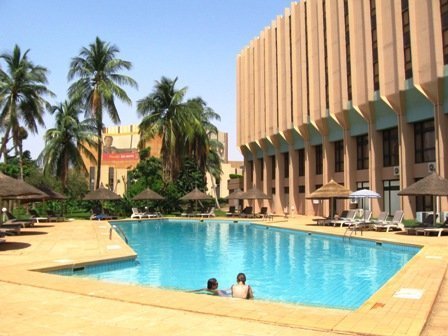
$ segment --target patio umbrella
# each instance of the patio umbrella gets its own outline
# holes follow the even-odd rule
[[[346,188],[342,185],[336,182],[332,179],[326,184],[316,190],[307,197],[309,199],[330,199],[331,203],[330,210],[330,217],[333,218],[334,214],[334,200],[338,198],[348,198],[352,192]]]
[[[121,199],[121,196],[110,190],[101,185],[99,188],[86,194],[84,198],[84,200],[101,200],[99,201],[106,200],[117,200]]]
[[[50,188],[46,186],[39,186],[38,188],[42,193],[39,195],[32,195],[18,196],[13,199],[15,199],[27,202],[37,201],[48,200],[63,200],[67,199],[67,196],[55,191]]]
[[[103,206],[102,201],[107,200],[120,200],[121,196],[110,190],[101,185],[99,188],[86,194],[84,198],[84,200],[96,200],[100,201],[101,209],[102,212],[103,210]]]
[[[238,200],[243,199],[243,192],[240,188],[237,189],[226,197],[227,199],[232,200]]]
[[[271,196],[269,196],[260,190],[255,187],[254,187],[243,193],[239,196],[243,199],[252,200],[267,199],[271,199]]]
[[[361,189],[354,192],[349,195],[350,198],[361,199],[366,199],[381,198],[381,195],[374,191],[367,189]],[[370,206],[369,204],[369,208],[370,210]],[[364,219],[366,219],[365,217],[364,215]]]
[[[149,188],[146,189],[137,195],[133,197],[133,200],[161,200],[165,199],[164,197],[154,191]]]
[[[197,202],[201,200],[210,200],[214,198],[211,196],[206,194],[195,187],[192,191],[181,197],[180,200],[185,200],[189,201],[194,200],[195,202],[195,212],[197,209]]]
[[[436,223],[436,202],[437,196],[448,196],[448,180],[440,176],[433,172],[433,173],[420,180],[398,192],[398,196],[433,196],[433,214],[434,212],[433,221],[433,225],[437,224]]]
[[[8,176],[0,172],[0,198],[7,199],[14,199],[20,196],[35,196],[44,197],[48,196],[43,192],[35,187],[21,180],[16,179]]]

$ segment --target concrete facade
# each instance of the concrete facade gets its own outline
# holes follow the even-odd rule
[[[428,211],[432,206],[430,198],[400,197],[396,193],[434,170],[441,176],[448,177],[448,162],[445,155],[448,145],[448,86],[445,85],[448,59],[448,5],[446,0],[408,1],[353,0],[305,0],[292,4],[241,51],[237,58],[237,143],[244,157],[245,177],[245,188],[255,186],[272,196],[272,200],[258,201],[256,207],[269,206],[272,212],[309,215],[328,214],[328,201],[317,205],[305,197],[332,178],[352,190],[367,187],[380,193],[383,198],[371,201],[374,214],[384,209],[391,213],[399,208],[404,209],[406,218],[414,218],[417,211]],[[438,200],[438,210],[448,210],[446,199]],[[337,211],[349,207],[350,201],[339,201]]]

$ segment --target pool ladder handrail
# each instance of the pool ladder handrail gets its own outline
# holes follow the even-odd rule
[[[110,230],[109,239],[112,239],[112,232],[114,228],[118,234],[122,236],[122,237],[125,241],[125,243],[129,245],[127,237],[123,230],[122,231],[121,227],[115,225],[111,225]]]

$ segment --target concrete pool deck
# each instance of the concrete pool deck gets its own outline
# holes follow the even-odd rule
[[[185,335],[354,335],[444,335],[448,326],[448,290],[446,273],[448,257],[448,236],[410,236],[400,233],[364,232],[363,238],[383,241],[412,244],[423,246],[422,250],[397,274],[389,281],[362,306],[354,311],[318,308],[253,300],[249,301],[127,285],[109,283],[42,273],[33,270],[92,263],[101,260],[117,260],[136,257],[134,253],[116,233],[110,234],[108,222],[92,221],[73,221],[61,223],[42,223],[33,228],[25,228],[20,236],[8,236],[6,243],[0,244],[0,282],[2,306],[0,335],[145,335],[152,334]],[[262,221],[265,225],[323,233],[341,235],[345,232],[345,228],[314,226],[310,217],[300,216],[286,220]]]

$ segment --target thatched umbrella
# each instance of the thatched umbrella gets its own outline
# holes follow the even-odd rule
[[[352,192],[348,189],[336,182],[332,179],[326,184],[316,190],[307,197],[309,199],[331,199],[330,213],[330,217],[333,217],[334,204],[334,200],[338,198],[348,198]]]
[[[16,179],[8,176],[0,172],[0,198],[7,199],[14,199],[20,196],[35,196],[44,197],[48,196],[43,192],[35,187],[21,180]]]
[[[240,188],[237,189],[226,197],[227,199],[232,200],[238,200],[243,199],[243,192]]]
[[[86,194],[84,198],[84,200],[96,200],[100,201],[101,209],[103,212],[103,208],[102,201],[107,200],[120,200],[121,196],[110,190],[101,185],[99,188]]]
[[[433,196],[433,214],[434,212],[433,221],[433,225],[437,224],[436,223],[436,202],[437,196],[448,196],[448,180],[440,176],[434,172],[404,189],[398,192],[398,195],[403,196]]]
[[[252,188],[245,192],[241,195],[239,196],[243,199],[252,200],[267,199],[271,199],[271,196],[269,196],[262,191],[258,189],[255,187]]]
[[[84,198],[84,200],[101,200],[99,201],[106,200],[117,200],[121,199],[121,196],[110,190],[101,185],[99,188],[86,194]]]
[[[185,200],[189,201],[193,200],[196,201],[195,204],[195,212],[197,209],[197,202],[201,200],[211,200],[214,198],[211,196],[206,194],[195,187],[192,191],[181,197],[180,200]]]
[[[149,188],[146,189],[137,195],[133,197],[133,200],[161,200],[165,199],[164,197],[154,191]]]

